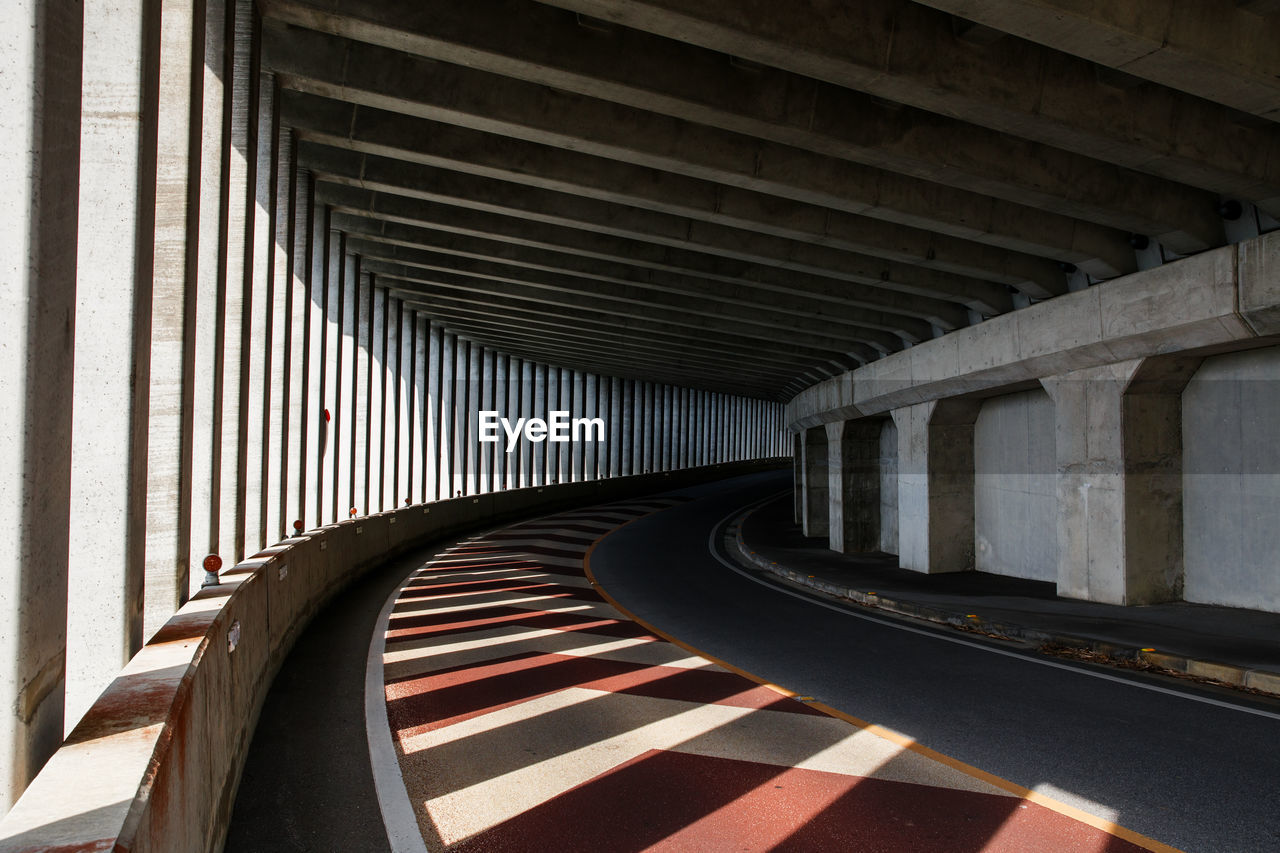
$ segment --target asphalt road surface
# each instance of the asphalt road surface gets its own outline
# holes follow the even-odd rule
[[[605,538],[592,555],[591,566],[601,587],[643,620],[715,657],[856,717],[892,729],[946,755],[1187,851],[1280,851],[1280,703],[1150,676],[1050,659],[944,629],[862,613],[856,607],[809,599],[728,566],[716,530],[740,508],[789,486],[788,474],[760,476],[699,488],[700,499],[636,521]]]
[[[790,486],[788,473],[737,478],[611,509],[589,509],[533,521],[403,559],[355,585],[315,619],[286,661],[267,699],[239,791],[227,851],[482,849],[487,850],[795,849],[800,850],[1131,850],[1135,847],[1071,817],[1073,808],[1165,844],[1191,851],[1280,851],[1280,703],[1146,675],[1041,657],[1011,644],[876,614],[784,588],[733,563],[719,544],[729,518]],[[790,700],[651,636],[646,625],[726,664],[803,697]],[[817,702],[882,729],[865,732],[813,710]],[[1023,800],[1001,779],[1066,806]],[[632,625],[606,598],[642,622]]]

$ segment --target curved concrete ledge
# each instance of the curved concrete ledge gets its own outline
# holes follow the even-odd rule
[[[719,464],[670,472],[496,492],[407,507],[319,528],[266,549],[223,573],[220,586],[205,589],[178,611],[130,662],[107,689],[0,824],[0,852],[125,850],[168,852],[220,850],[243,763],[263,701],[276,671],[304,625],[337,591],[373,567],[410,548],[522,516],[611,501],[791,464],[788,459]]]
[[[1131,359],[1189,351],[1209,352],[1242,348],[1259,338],[1280,335],[1280,231],[1218,249],[1035,304],[935,338],[805,389],[787,404],[785,421],[793,431],[883,413],[908,405],[1018,385],[1081,369],[1112,364]]]

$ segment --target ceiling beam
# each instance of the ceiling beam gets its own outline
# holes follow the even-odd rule
[[[344,131],[354,140],[400,148],[415,144],[429,148],[433,166],[441,147],[493,169],[521,163],[520,175],[528,179],[587,182],[600,193],[618,189],[640,194],[657,180],[705,205],[733,206],[722,196],[745,192],[743,203],[758,208],[754,193],[875,218],[1075,264],[1099,276],[1117,276],[1137,269],[1127,232],[984,195],[662,115],[325,34],[294,28],[271,37],[268,58],[286,87],[378,109],[392,116],[356,114]],[[507,144],[477,139],[477,133],[510,138]],[[435,128],[403,120],[407,115],[430,121]],[[459,126],[451,135],[441,130],[439,124]]]
[[[886,102],[862,93],[775,68],[732,64],[722,53],[624,27],[582,28],[572,13],[528,0],[472,0],[461,15],[454,0],[345,0],[335,12],[316,0],[271,0],[266,13],[275,19],[333,34],[759,138],[1157,238],[1174,251],[1185,253],[1221,244],[1225,238],[1212,193],[926,111]],[[982,8],[999,24],[1010,17],[1008,8],[1062,6],[1061,0],[947,0],[929,5]],[[971,25],[971,31],[1002,35],[998,30]]]

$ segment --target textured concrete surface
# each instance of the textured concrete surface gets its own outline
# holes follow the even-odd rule
[[[1184,465],[1185,596],[1188,601],[1280,611],[1280,550],[1276,546],[1276,522],[1280,517],[1280,444],[1275,439],[1280,418],[1280,348],[1275,347],[1207,358],[1189,382],[1183,396],[1182,423],[1186,454]]]
[[[1058,573],[1056,457],[1054,447],[1054,403],[1045,392],[1034,390],[984,400],[975,425],[975,570],[1045,581],[1056,581]]]

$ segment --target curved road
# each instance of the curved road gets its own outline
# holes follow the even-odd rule
[[[227,851],[452,850],[835,849],[940,850],[1133,850],[1135,845],[1082,823],[1073,809],[1188,851],[1280,851],[1280,702],[1027,654],[1017,647],[807,597],[744,571],[718,545],[727,519],[788,487],[787,474],[749,476],[639,500],[530,520],[402,560],[353,587],[311,624],[282,668],[263,709],[231,820]],[[651,629],[803,698],[797,703],[649,635]],[[815,702],[881,728],[863,732],[816,712]],[[597,590],[650,626],[631,625]],[[1046,798],[1019,801],[1021,787]]]
[[[716,530],[737,510],[787,487],[788,475],[764,475],[698,489],[701,499],[641,519],[603,538],[591,556],[591,567],[600,586],[644,621],[708,654],[858,718],[890,728],[948,756],[1186,850],[1219,851],[1280,850],[1280,703],[1192,687],[1145,675],[1095,668],[1022,653],[1008,646],[878,616],[796,594],[727,564]]]

